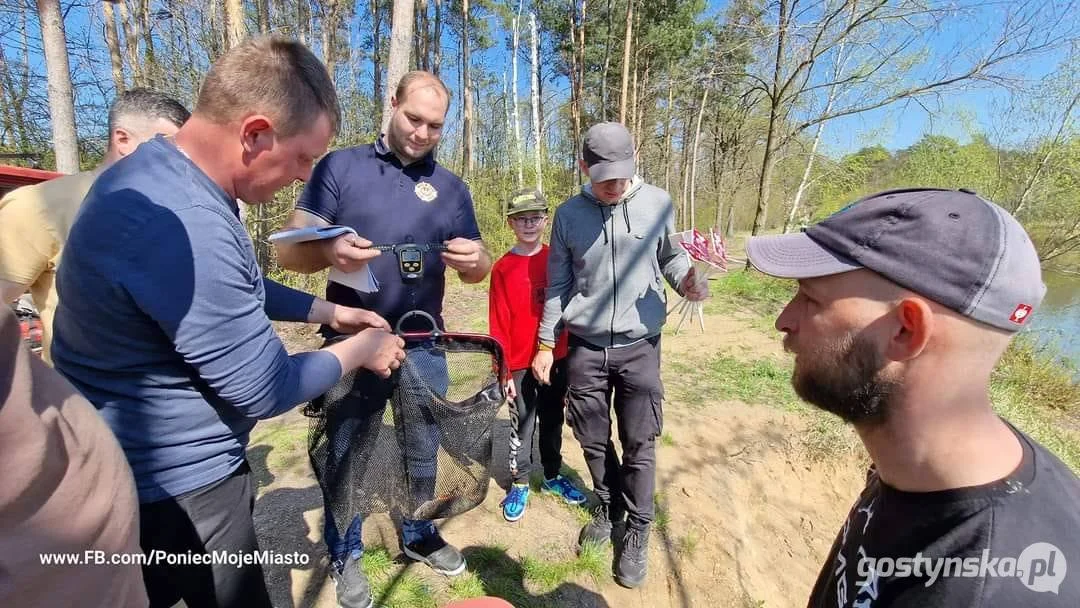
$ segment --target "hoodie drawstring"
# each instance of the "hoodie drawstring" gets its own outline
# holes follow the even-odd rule
[[[601,215],[602,222],[602,226],[604,238],[604,243],[608,244],[609,240],[608,233],[606,226],[607,217],[605,216],[602,205],[597,205],[596,207]]]
[[[630,222],[628,212],[628,201],[624,201],[622,204],[624,219],[626,225],[627,233],[630,234],[631,232]]]

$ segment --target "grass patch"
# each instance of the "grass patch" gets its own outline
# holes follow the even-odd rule
[[[591,521],[594,516],[587,503],[583,505],[566,505],[573,514],[575,519],[579,525],[583,526]]]
[[[425,582],[418,576],[406,573],[401,574],[382,581],[372,581],[372,592],[375,599],[375,604],[383,608],[436,608],[437,604],[431,590]]]
[[[774,318],[791,299],[797,288],[795,281],[773,278],[753,270],[734,270],[720,276],[718,280],[710,281],[710,292],[713,296],[707,301],[705,311],[714,314],[723,314],[729,312],[732,308],[748,310],[764,317]]]
[[[676,445],[676,443],[674,439],[669,433],[665,432],[660,435],[660,445],[667,447],[672,447]]]
[[[366,549],[362,555],[361,560],[362,567],[367,576],[373,578],[383,577],[388,574],[395,564],[387,549],[383,547],[373,547]]]
[[[449,596],[454,600],[461,600],[486,596],[487,592],[482,581],[478,577],[475,573],[468,571],[463,574],[454,578],[449,582],[448,587]]]
[[[692,529],[677,539],[676,544],[676,550],[679,555],[685,558],[692,558],[699,544],[700,539],[697,532]]]
[[[1080,476],[1080,431],[1068,421],[1063,420],[1064,416],[1061,412],[1034,405],[1029,397],[1010,388],[992,384],[990,395],[996,411],[1004,418],[1029,435],[1052,452],[1076,473]]]
[[[992,378],[992,383],[996,389],[1009,395],[1011,401],[1072,413],[1080,413],[1080,386],[1075,381],[1077,370],[1074,365],[1061,359],[1059,352],[1053,346],[1039,346],[1030,336],[1020,336],[1014,339],[995,369]]]
[[[671,522],[671,517],[665,494],[661,492],[654,493],[654,520],[653,524],[656,529],[661,532],[667,531]]]
[[[1074,365],[1062,359],[1059,352],[1051,345],[1038,345],[1032,337],[1024,335],[1014,339],[995,369],[991,379],[990,395],[997,412],[1054,453],[1075,472],[1080,475],[1080,386],[1075,381],[1077,370]]]
[[[362,567],[372,586],[372,593],[377,605],[387,608],[434,608],[436,603],[431,590],[423,580],[398,568],[388,550],[383,547],[373,547],[365,550],[361,560]]]
[[[808,416],[813,417],[809,427],[799,440],[810,461],[819,462],[834,458],[844,458],[860,452],[861,443],[853,428],[838,417],[804,404]]]
[[[525,580],[535,585],[543,593],[550,592],[563,583],[581,576],[587,576],[598,582],[606,577],[611,563],[607,548],[586,542],[580,549],[577,556],[572,559],[552,561],[535,558],[527,555],[520,558]]]
[[[745,360],[721,353],[714,356],[702,367],[695,368],[706,371],[713,389],[708,393],[715,399],[736,399],[749,404],[765,404],[779,406],[789,410],[797,407],[800,402],[793,389],[790,382],[792,368],[790,363],[767,358],[761,359]]]
[[[388,550],[383,547],[373,547],[365,550],[361,560],[362,567],[372,586],[372,593],[377,605],[386,608],[436,608],[436,603],[431,589],[421,578],[397,568]]]

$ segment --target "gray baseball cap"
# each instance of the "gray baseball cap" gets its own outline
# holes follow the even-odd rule
[[[589,169],[590,180],[600,182],[615,179],[630,179],[634,177],[636,170],[634,158],[634,146],[632,136],[623,124],[615,122],[605,122],[593,126],[586,132],[583,144],[582,157]]]
[[[897,284],[964,315],[1000,329],[1019,332],[1042,301],[1046,291],[1036,250],[1022,225],[1005,210],[970,191],[921,188],[885,191],[859,200],[802,233],[753,237],[747,242],[747,255],[753,265],[763,273],[784,278],[802,279],[833,275],[866,267]]]

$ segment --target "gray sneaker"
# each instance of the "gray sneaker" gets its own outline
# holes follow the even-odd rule
[[[642,584],[647,575],[647,567],[649,528],[640,529],[628,526],[616,552],[615,578],[617,583],[624,587],[635,588]]]
[[[448,576],[455,576],[464,572],[467,564],[463,555],[454,547],[445,542],[440,535],[437,533],[416,543],[410,544],[403,544],[403,552],[409,558],[426,564],[436,572]]]
[[[340,562],[331,565],[331,570],[330,574],[335,586],[339,608],[372,608],[373,600],[369,583],[361,568],[360,560],[349,557],[344,563],[337,567]]]

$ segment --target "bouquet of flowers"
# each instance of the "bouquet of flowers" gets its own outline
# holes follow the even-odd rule
[[[719,229],[713,226],[707,236],[695,229],[673,234],[670,239],[687,251],[690,256],[695,275],[696,285],[704,286],[712,274],[718,271],[727,273],[728,265],[726,245]],[[682,297],[668,313],[669,318],[673,313],[681,315],[675,330],[676,336],[687,318],[697,318],[702,331],[704,331],[703,307],[702,302],[692,302]]]

